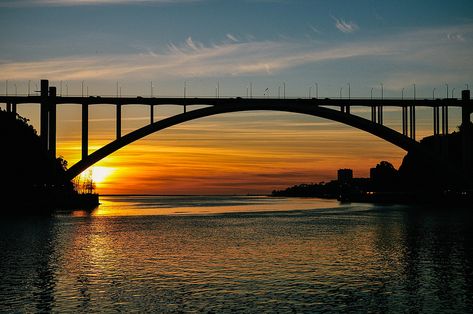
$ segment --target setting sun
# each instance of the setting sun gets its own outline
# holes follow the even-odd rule
[[[114,172],[114,168],[99,166],[91,167],[92,179],[95,182],[93,183],[99,184],[103,182]]]

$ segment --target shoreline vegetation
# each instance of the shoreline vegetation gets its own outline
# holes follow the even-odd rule
[[[451,168],[447,168],[442,164],[436,164],[431,160],[427,162],[416,154],[409,152],[404,158],[402,163],[398,170],[387,161],[382,161],[370,170],[370,178],[354,178],[351,169],[340,169],[336,180],[325,182],[295,185],[282,190],[272,190],[271,197],[315,197],[331,199],[336,199],[343,202],[361,202],[395,204],[412,204],[447,205],[469,207],[473,206],[473,192],[471,184],[472,173],[461,173]],[[472,132],[473,128],[471,123],[465,131],[460,127],[458,131],[447,135],[436,135],[423,138],[420,142],[424,149],[444,158],[454,165],[462,165],[461,143],[462,139],[462,132]],[[473,149],[473,143],[471,143],[470,151]],[[473,160],[469,160],[471,165]]]
[[[0,182],[0,187],[2,202],[9,205],[22,212],[49,213],[58,210],[67,210],[82,209],[91,210],[99,206],[99,196],[95,191],[95,187],[91,177],[83,179],[77,178],[71,181],[66,178],[67,161],[61,157],[56,158],[42,149],[40,139],[35,130],[26,119],[17,114],[0,110],[0,134],[2,149],[0,156],[0,163],[2,167],[2,174],[3,178]],[[16,214],[10,210],[9,213]]]

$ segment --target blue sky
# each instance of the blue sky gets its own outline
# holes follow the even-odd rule
[[[306,96],[311,85],[318,82],[321,95],[338,96],[340,87],[347,93],[347,82],[351,83],[353,96],[367,96],[372,87],[379,89],[380,83],[384,83],[386,95],[398,96],[402,88],[409,89],[413,83],[417,84],[419,93],[430,95],[433,87],[442,92],[445,82],[462,89],[472,78],[473,1],[382,1],[362,0],[358,1],[250,0],[150,0],[146,1],[108,0],[19,0],[15,1],[1,0],[0,5],[0,79],[17,83],[17,88],[25,90],[25,81],[46,78],[55,81],[70,81],[71,92],[78,92],[80,80],[86,80],[95,93],[114,93],[117,79],[130,95],[149,93],[148,81],[153,80],[164,95],[180,95],[184,79],[188,80],[189,92],[198,95],[213,95],[216,80],[221,81],[222,94],[235,95],[245,94],[250,80],[254,85],[255,94],[262,94],[267,87],[274,97],[283,80],[287,85],[287,94],[294,96]]]

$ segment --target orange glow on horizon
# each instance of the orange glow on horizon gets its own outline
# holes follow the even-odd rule
[[[124,147],[93,166],[92,176],[99,194],[158,194],[165,195],[188,194],[268,194],[275,189],[282,189],[296,184],[335,180],[337,168],[352,168],[356,177],[368,177],[370,168],[383,160],[389,161],[398,169],[405,154],[403,150],[368,133],[327,120],[294,114],[259,113],[227,114],[193,121],[158,132]],[[69,133],[63,129],[58,137],[58,154],[63,156],[69,163],[69,167],[81,159],[80,134],[78,130]],[[105,129],[98,128],[89,134],[89,154],[116,138],[112,118]],[[130,125],[122,134],[132,131],[140,125]],[[429,126],[424,126],[418,131],[428,133]]]

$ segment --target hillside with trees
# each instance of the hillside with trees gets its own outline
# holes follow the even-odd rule
[[[54,209],[66,209],[76,207],[93,206],[98,204],[98,196],[93,193],[79,193],[80,187],[75,186],[71,181],[66,178],[67,161],[61,157],[55,158],[42,149],[39,137],[33,127],[28,124],[28,120],[16,114],[0,110],[0,140],[1,146],[0,161],[2,177],[0,184],[1,197],[4,204],[11,204],[10,208],[19,208],[19,210],[44,211],[50,211]]]

